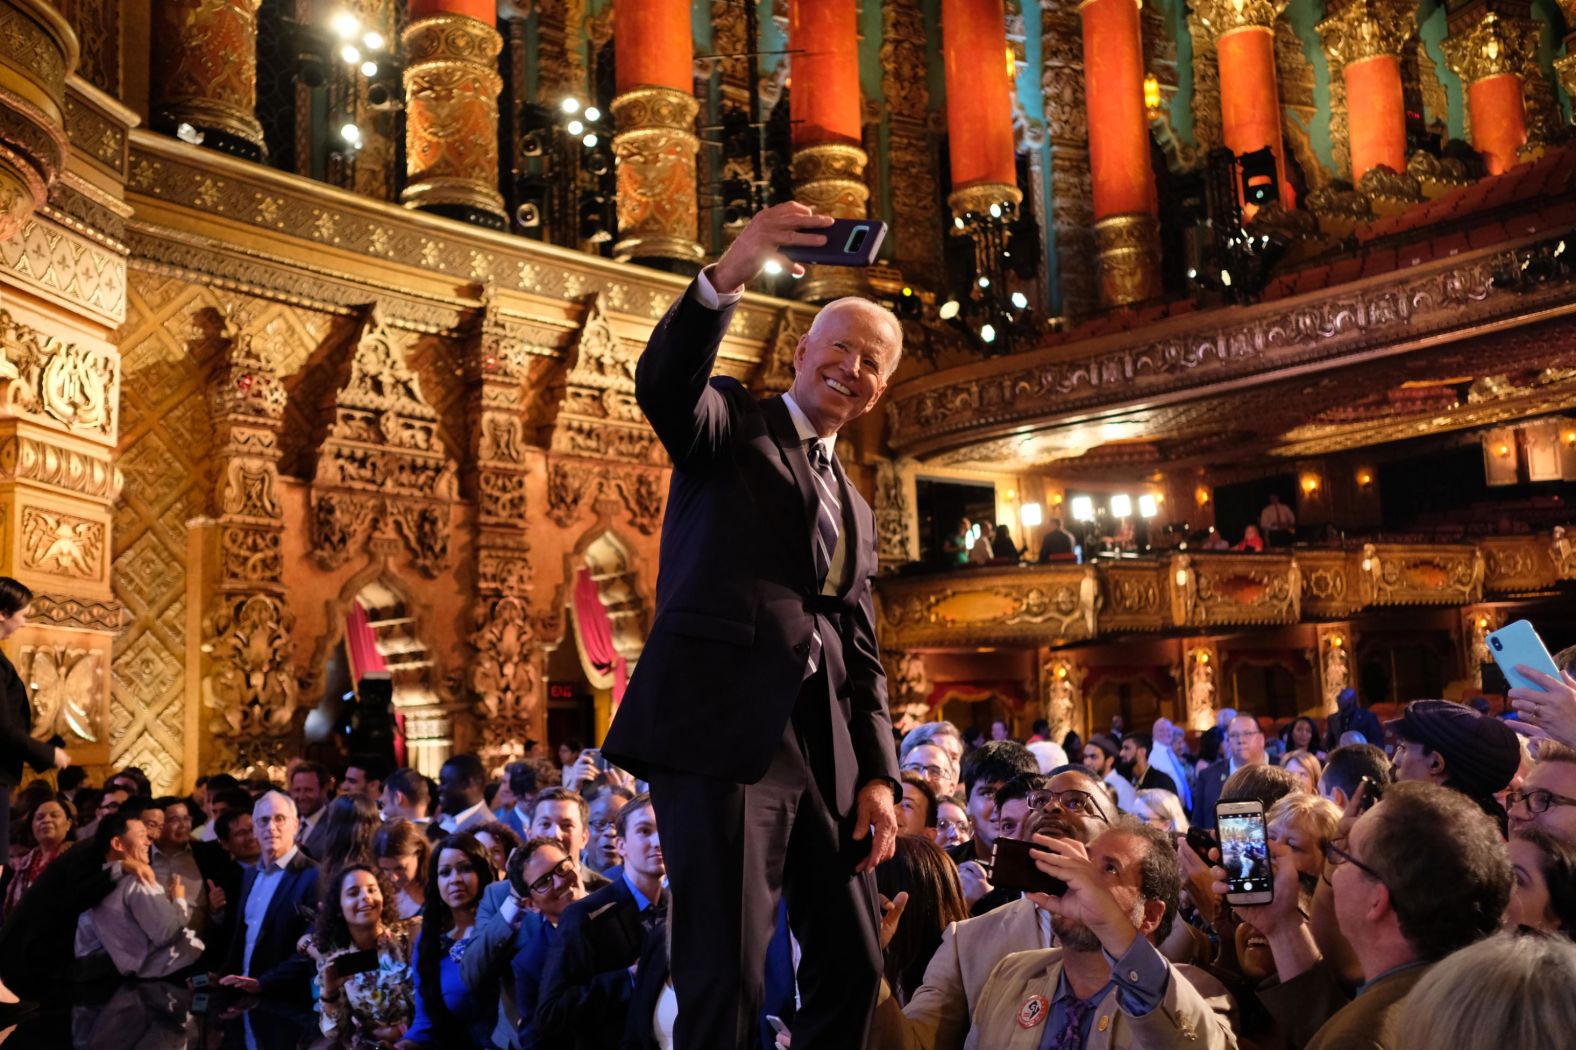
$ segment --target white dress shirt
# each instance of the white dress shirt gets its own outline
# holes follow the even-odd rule
[[[282,881],[286,869],[299,851],[298,847],[292,846],[289,851],[272,864],[260,862],[258,866],[259,873],[254,880],[244,907],[244,918],[246,929],[243,959],[243,973],[251,977],[251,965],[253,953],[272,898]]]

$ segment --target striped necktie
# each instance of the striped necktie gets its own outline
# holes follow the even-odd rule
[[[817,506],[813,546],[815,576],[819,588],[824,588],[840,532],[841,504],[837,494],[838,487],[829,452],[821,439],[811,439],[808,452],[817,494]],[[806,678],[815,673],[819,665],[823,644],[818,628],[812,628],[812,644],[806,672]]]

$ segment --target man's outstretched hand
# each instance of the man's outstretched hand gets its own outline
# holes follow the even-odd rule
[[[855,842],[863,841],[866,835],[874,835],[869,854],[855,866],[856,873],[873,871],[877,865],[891,858],[895,853],[895,843],[898,827],[892,790],[886,781],[871,781],[860,790],[857,800],[856,819],[852,837]]]
[[[808,206],[792,200],[763,210],[755,214],[712,269],[710,276],[714,289],[720,294],[740,292],[749,281],[753,280],[783,246],[817,247],[826,244],[826,237],[814,230],[831,225],[835,221],[833,217],[817,214]],[[803,276],[804,268],[795,262],[791,271],[797,276]]]

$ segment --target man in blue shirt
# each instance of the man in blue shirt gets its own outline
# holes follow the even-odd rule
[[[1073,839],[1035,835],[1043,849],[1031,854],[1042,871],[1066,882],[1062,896],[1028,895],[1049,914],[1060,947],[1008,954],[991,973],[976,1005],[966,1049],[1033,1046],[1041,1050],[1074,1050],[1089,1045],[1093,1034],[1111,1048],[1227,1050],[1238,1045],[1228,1019],[1229,999],[1214,981],[1201,991],[1190,977],[1161,956],[1153,942],[1164,939],[1175,919],[1181,879],[1170,836],[1127,817],[1085,846]]]

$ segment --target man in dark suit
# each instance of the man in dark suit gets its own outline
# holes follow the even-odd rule
[[[719,262],[701,273],[657,326],[636,371],[637,399],[674,462],[662,539],[656,615],[642,658],[604,744],[603,754],[649,781],[664,840],[673,900],[671,967],[679,1005],[675,1045],[721,1050],[753,1044],[762,992],[762,967],[778,902],[786,892],[793,929],[803,948],[795,1042],[817,1047],[862,1047],[881,965],[872,869],[894,851],[898,770],[869,583],[877,568],[874,517],[833,454],[838,431],[876,405],[901,355],[901,326],[889,312],[866,300],[844,299],[825,307],[795,349],[793,386],[786,396],[757,401],[735,379],[710,377],[742,287],[785,245],[822,245],[829,220],[792,201],[757,213]]]
[[[1226,754],[1199,773],[1195,797],[1195,806],[1191,818],[1193,824],[1212,830],[1216,825],[1215,807],[1220,799],[1223,787],[1229,776],[1244,765],[1259,765],[1268,763],[1264,735],[1256,717],[1249,715],[1239,715],[1229,723],[1226,736]]]
[[[297,951],[297,943],[310,926],[317,906],[318,867],[295,845],[299,824],[294,801],[278,791],[267,792],[258,799],[252,812],[254,832],[262,850],[259,865],[244,872],[234,929],[222,984],[249,994],[302,1001],[310,996],[313,963]]]
[[[623,1040],[634,988],[630,967],[640,961],[648,936],[659,935],[666,908],[663,852],[649,796],[641,795],[620,810],[624,831],[618,848],[625,867],[620,879],[565,908],[555,938],[549,949],[535,1014],[535,1038],[540,1046],[596,1050],[616,1050]]]

